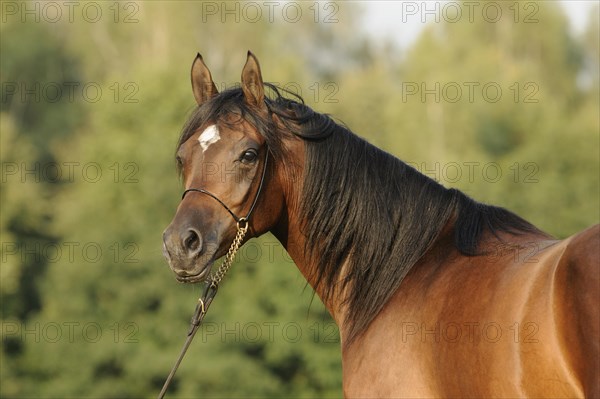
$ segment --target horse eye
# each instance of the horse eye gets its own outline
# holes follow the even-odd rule
[[[247,149],[242,155],[240,159],[242,162],[247,163],[251,163],[255,162],[258,157],[258,152],[254,149]]]

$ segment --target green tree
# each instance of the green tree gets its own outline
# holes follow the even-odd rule
[[[53,255],[61,237],[52,231],[54,216],[52,211],[55,198],[65,179],[61,172],[56,150],[60,143],[71,137],[82,120],[80,97],[68,94],[80,82],[81,74],[78,63],[55,32],[40,25],[29,23],[8,23],[1,26],[0,46],[2,50],[0,65],[2,73],[1,109],[0,113],[2,177],[0,230],[2,245],[2,259],[0,291],[0,304],[2,325],[20,326],[32,319],[43,307],[44,296],[41,286],[49,265],[43,253]],[[3,340],[3,358],[1,371],[4,393],[10,396],[19,394],[19,378],[28,372],[24,364],[17,360],[27,349],[22,340],[10,337]]]

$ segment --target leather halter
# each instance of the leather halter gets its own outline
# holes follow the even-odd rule
[[[190,188],[185,190],[182,195],[182,201],[188,192],[197,192],[205,194],[216,200],[220,204],[226,209],[236,222],[239,226],[241,222],[242,224],[247,223],[251,215],[254,210],[259,198],[260,194],[262,190],[268,164],[269,152],[267,147],[266,152],[263,168],[262,174],[257,191],[254,198],[250,208],[248,212],[245,217],[239,217],[220,199],[216,195],[212,193],[207,190],[200,188]]]

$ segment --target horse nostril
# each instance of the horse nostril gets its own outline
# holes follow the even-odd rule
[[[187,231],[183,240],[183,247],[187,250],[189,255],[195,255],[202,250],[202,240],[200,235],[195,229],[191,228],[187,230]]]

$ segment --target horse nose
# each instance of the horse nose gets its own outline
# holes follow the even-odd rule
[[[203,252],[203,241],[202,236],[198,230],[192,227],[188,227],[178,230],[171,227],[166,229],[163,235],[163,241],[165,252],[165,256],[169,259],[174,256],[193,258],[199,255]]]
[[[196,229],[192,228],[188,228],[186,232],[182,235],[182,245],[184,249],[187,253],[188,257],[194,257],[202,252],[203,245],[203,241],[200,233]]]

